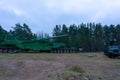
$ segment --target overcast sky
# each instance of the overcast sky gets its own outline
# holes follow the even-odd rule
[[[68,25],[73,24],[77,24],[77,25],[83,22],[83,23],[92,22],[106,24],[119,24],[120,22],[120,0],[0,0],[0,24],[3,28],[7,30],[11,29],[11,26],[15,26],[16,23],[22,23],[20,24],[27,23],[34,33],[41,32],[51,33],[56,24],[64,24]]]

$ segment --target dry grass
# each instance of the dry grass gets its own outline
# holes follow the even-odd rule
[[[109,59],[108,57],[104,56],[102,52],[98,52],[100,53],[85,53],[65,54],[50,54],[45,53],[41,54],[4,54],[0,54],[0,80],[88,80],[120,80],[120,59]]]

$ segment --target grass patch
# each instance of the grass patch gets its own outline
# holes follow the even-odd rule
[[[64,67],[64,68],[57,70],[59,71],[51,72],[46,76],[49,78],[51,79],[49,80],[53,79],[51,80],[85,80],[86,76],[86,72],[85,71],[81,66],[77,65],[71,65],[67,67]]]
[[[65,72],[57,73],[57,80],[84,80],[84,78],[83,74],[69,71],[63,71]]]
[[[43,54],[45,53],[39,54],[40,53],[36,54],[32,54],[26,53],[25,54],[23,53],[20,53],[16,54],[0,54],[0,61],[13,60],[42,60],[51,61],[55,61],[54,55],[55,56],[57,56],[57,54],[45,54],[47,53]]]
[[[84,68],[82,68],[78,65],[75,65],[68,68],[69,72],[70,71],[81,73],[85,73],[86,72],[82,69]]]
[[[62,70],[61,72],[56,73],[57,79],[58,80],[84,80],[85,78],[85,70],[81,67],[78,65],[75,65],[71,66]]]

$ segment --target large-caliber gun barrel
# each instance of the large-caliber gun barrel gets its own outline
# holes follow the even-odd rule
[[[49,37],[44,38],[40,38],[32,39],[32,41],[35,40],[42,40],[51,39],[63,37],[67,37],[69,35],[61,35],[57,36]]]

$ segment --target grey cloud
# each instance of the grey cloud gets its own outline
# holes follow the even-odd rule
[[[0,3],[0,21],[0,25],[4,26],[4,28],[9,30],[13,25],[19,22],[22,24],[22,23],[26,22],[35,33],[39,31],[51,33],[53,28],[56,24],[65,24],[69,25],[74,23],[75,24],[80,24],[82,21],[83,23],[90,22],[100,22],[104,24],[112,24],[110,23],[116,24],[120,23],[119,21],[120,17],[120,1],[118,0],[80,0],[28,0],[1,0]]]

